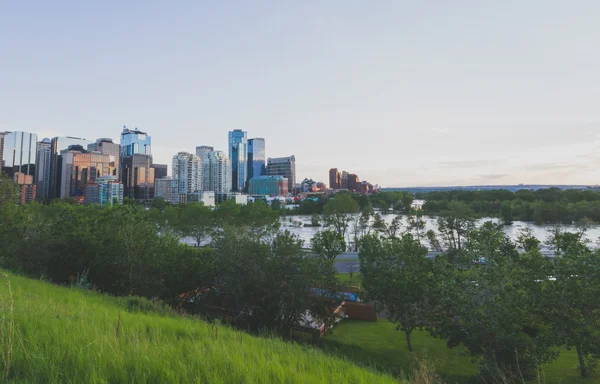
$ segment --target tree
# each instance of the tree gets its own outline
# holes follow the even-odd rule
[[[15,185],[7,176],[2,173],[0,168],[0,254],[5,255],[9,255],[14,252],[11,250],[12,244],[15,239],[14,233],[18,230],[18,225],[19,223],[16,216],[16,210],[15,203],[17,200],[17,190]]]
[[[162,211],[167,205],[167,203],[163,197],[159,196],[153,199],[150,204],[150,208],[154,208]]]
[[[412,204],[414,199],[412,194],[408,192],[404,192],[404,193],[401,200],[404,212],[410,212],[412,208]]]
[[[471,255],[471,259],[477,260],[483,257],[488,260],[493,262],[499,257],[516,257],[516,247],[507,237],[504,233],[501,225],[488,220],[481,226],[470,231],[466,241],[466,248]]]
[[[394,217],[394,218],[391,223],[387,226],[386,232],[386,236],[391,239],[392,238],[396,238],[399,232],[402,225],[402,216],[397,215],[399,216]]]
[[[459,202],[451,202],[448,206],[449,209],[442,214],[438,219],[438,229],[442,236],[446,244],[447,248],[454,250],[461,250],[465,239],[469,232],[474,227],[474,221],[471,210],[465,203]]]
[[[215,226],[215,221],[211,209],[207,207],[202,203],[190,203],[181,205],[178,221],[178,225],[179,231],[185,236],[193,237],[197,247],[199,247],[208,240],[209,240]]]
[[[528,227],[519,230],[517,234],[516,242],[519,247],[526,252],[539,251],[541,242],[533,235],[533,231]]]
[[[269,241],[258,240],[244,231],[239,231],[229,227],[215,237],[212,244],[214,251],[209,257],[213,272],[213,276],[209,283],[199,289],[187,305],[195,312],[218,317],[228,314],[233,318],[234,324],[242,328],[256,331],[266,329],[288,336],[292,328],[303,323],[307,312],[317,319],[325,319],[327,315],[323,301],[314,294],[314,287],[331,285],[330,277],[325,272],[320,259],[304,252],[301,240],[287,232],[279,233]]]
[[[346,240],[346,234],[353,216],[358,212],[359,207],[355,200],[347,193],[337,193],[332,200],[325,204],[323,220],[326,226],[334,229]]]
[[[372,228],[375,232],[382,234],[386,232],[387,230],[387,225],[381,216],[380,213],[375,213],[373,217]]]
[[[371,231],[371,227],[370,222],[373,215],[372,210],[366,210],[362,211],[360,215],[354,215],[352,222],[352,231],[353,239],[352,243],[354,251],[358,251],[358,247],[360,239]]]
[[[265,239],[270,238],[276,234],[280,227],[279,216],[280,212],[272,209],[263,201],[259,200],[241,207],[239,213],[236,223],[237,226],[242,226],[254,236],[258,239]]]
[[[376,305],[386,310],[390,320],[405,334],[408,350],[412,352],[411,335],[413,331],[426,325],[425,313],[427,312],[427,296],[429,283],[435,277],[432,273],[432,262],[426,258],[427,250],[409,234],[404,234],[400,238],[382,239],[372,235],[365,236],[362,241],[359,254],[362,283],[366,299],[375,301]]]
[[[429,244],[429,249],[433,251],[440,252],[443,250],[440,242],[436,233],[432,230],[428,230],[425,235]]]
[[[578,358],[581,377],[587,377],[592,374],[600,356],[600,284],[600,254],[598,250],[592,251],[581,241],[570,244],[561,254],[556,254],[554,267],[552,273],[555,279],[545,282],[546,292],[545,312],[547,320],[551,325],[555,338],[568,349],[575,348]]]
[[[333,264],[337,256],[346,251],[346,245],[344,239],[338,232],[331,230],[321,230],[314,235],[311,241],[312,249],[313,253],[319,256],[328,262]]]
[[[417,240],[421,242],[422,232],[425,227],[426,223],[424,219],[423,220],[423,215],[421,210],[408,210],[406,215],[407,223],[407,231],[413,233]]]
[[[475,361],[479,362],[481,377],[487,382],[522,382],[533,378],[540,365],[555,359],[553,336],[544,320],[544,306],[541,293],[542,283],[548,276],[547,261],[537,250],[520,256],[515,250],[516,246],[507,238],[498,239],[498,229],[490,225],[470,231],[465,252],[472,251],[493,257],[493,262],[479,267],[464,257],[462,265],[448,264],[445,269],[444,283],[438,291],[443,309],[431,317],[433,335],[446,339],[449,346],[453,348],[461,344],[467,348]]]

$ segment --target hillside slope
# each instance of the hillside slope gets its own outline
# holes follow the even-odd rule
[[[89,383],[325,383],[333,382],[372,383],[396,382],[390,377],[369,371],[315,349],[281,341],[277,339],[256,337],[221,326],[208,324],[201,321],[173,316],[164,316],[154,313],[128,312],[123,305],[127,300],[113,298],[82,290],[59,287],[46,283],[3,273],[0,279],[0,382],[54,383],[58,382]]]

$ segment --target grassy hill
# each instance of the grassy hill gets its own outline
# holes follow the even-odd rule
[[[135,300],[113,298],[82,290],[65,288],[4,273],[0,280],[0,382],[49,383],[63,382],[82,383],[326,383],[334,382],[365,383],[379,383],[396,382],[392,378],[357,366],[346,360],[334,357],[316,349],[282,341],[275,338],[256,337],[221,326],[153,311],[129,311],[124,308],[140,303]]]

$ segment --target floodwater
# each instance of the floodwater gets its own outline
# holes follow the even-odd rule
[[[311,224],[311,215],[298,215],[296,216],[285,216],[280,219],[282,230],[287,230],[303,239],[305,247],[310,247],[310,242],[315,233],[322,229],[322,227],[303,227],[304,224]],[[530,228],[534,236],[543,243],[547,238],[549,229],[551,229],[553,225],[537,225],[531,222],[514,221],[512,225],[507,225],[503,226],[503,230],[511,239],[515,240],[520,229],[525,228]],[[587,231],[586,237],[591,247],[597,247],[600,239],[600,225],[595,225]],[[425,223],[425,229],[423,233],[431,229],[437,232],[437,219],[433,217],[424,217]],[[497,218],[483,218],[476,221],[477,226],[489,221],[500,222]],[[381,215],[385,222],[389,224],[397,215],[393,214]],[[576,231],[575,225],[562,225],[566,231]],[[401,233],[406,227],[406,222],[403,218],[403,225],[400,230]]]

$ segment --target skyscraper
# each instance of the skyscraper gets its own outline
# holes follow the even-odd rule
[[[120,145],[113,142],[113,140],[109,138],[101,138],[96,140],[94,143],[88,144],[87,149],[90,151],[94,151],[109,155],[114,158],[114,176],[118,176],[120,167]]]
[[[253,178],[266,175],[266,169],[265,142],[265,138],[254,138],[248,140],[248,174],[247,179],[249,180]]]
[[[210,152],[214,151],[214,147],[210,146],[203,145],[201,146],[197,146],[196,149],[196,155],[200,157],[201,161],[205,160],[204,159],[204,154]]]
[[[155,176],[151,151],[151,137],[145,132],[140,131],[137,127],[131,130],[124,126],[120,139],[120,148],[121,154],[120,158],[121,174],[120,179],[124,186],[124,196],[130,199],[140,202],[145,202],[153,199],[154,195],[154,186]]]
[[[61,182],[61,189],[60,198],[76,197],[83,201],[85,194],[86,187],[90,184],[95,184],[97,177],[108,176],[113,176],[114,170],[114,159],[110,155],[97,152],[90,152],[78,145],[74,145],[61,152],[62,159]]]
[[[171,177],[165,177],[163,178],[155,178],[155,198],[161,197],[167,202],[174,204],[179,204],[179,195],[178,180],[175,180]]]
[[[203,189],[206,191],[215,191],[215,197],[220,201],[224,199],[227,194],[231,192],[232,189],[231,164],[229,159],[223,151],[213,151],[205,154],[205,161],[203,165]]]
[[[154,191],[155,175],[151,155],[139,154],[133,154],[133,155],[122,158],[121,165],[121,181],[124,186],[124,197],[141,202],[146,202],[154,199]]]
[[[2,171],[7,174],[9,178],[13,179],[16,173],[20,173],[26,176],[30,176],[35,177],[36,173],[37,139],[37,135],[32,133],[22,132],[18,131],[4,134],[2,156]]]
[[[0,172],[2,171],[3,163],[3,157],[4,139],[5,135],[9,133],[10,132],[0,132]]]
[[[120,148],[121,150],[121,158],[128,156],[131,156],[135,154],[151,155],[151,137],[145,132],[140,131],[137,127],[132,130],[129,129],[125,126],[123,126],[123,130],[121,134]]]
[[[231,184],[232,190],[240,192],[244,190],[247,179],[247,132],[238,129],[229,132],[229,158],[231,162],[231,172],[232,182]]]
[[[361,189],[361,184],[359,179],[357,175],[355,174],[348,174],[347,181],[348,188],[350,191],[359,192]]]
[[[180,194],[186,194],[194,192],[202,191],[202,186],[203,182],[202,177],[202,163],[199,156],[185,152],[179,152],[177,155],[173,156],[172,165],[172,178],[178,181],[178,189]]]
[[[272,176],[282,176],[288,179],[288,192],[291,193],[294,187],[296,182],[295,171],[295,157],[293,154],[292,156],[279,158],[268,158],[267,167],[267,175]]]
[[[168,171],[168,166],[165,164],[153,164],[155,180],[156,179],[167,177]]]
[[[48,196],[48,198],[60,198],[61,193],[62,175],[62,157],[61,152],[68,149],[70,146],[77,145],[86,148],[91,142],[85,139],[73,137],[54,137],[51,141],[50,173],[50,186]]]
[[[341,188],[341,175],[337,168],[333,168],[329,170],[329,187],[332,189],[336,190]]]
[[[42,141],[37,143],[36,166],[36,185],[37,189],[36,193],[38,201],[48,199],[50,187],[50,173],[51,151],[51,140],[45,137]]]

